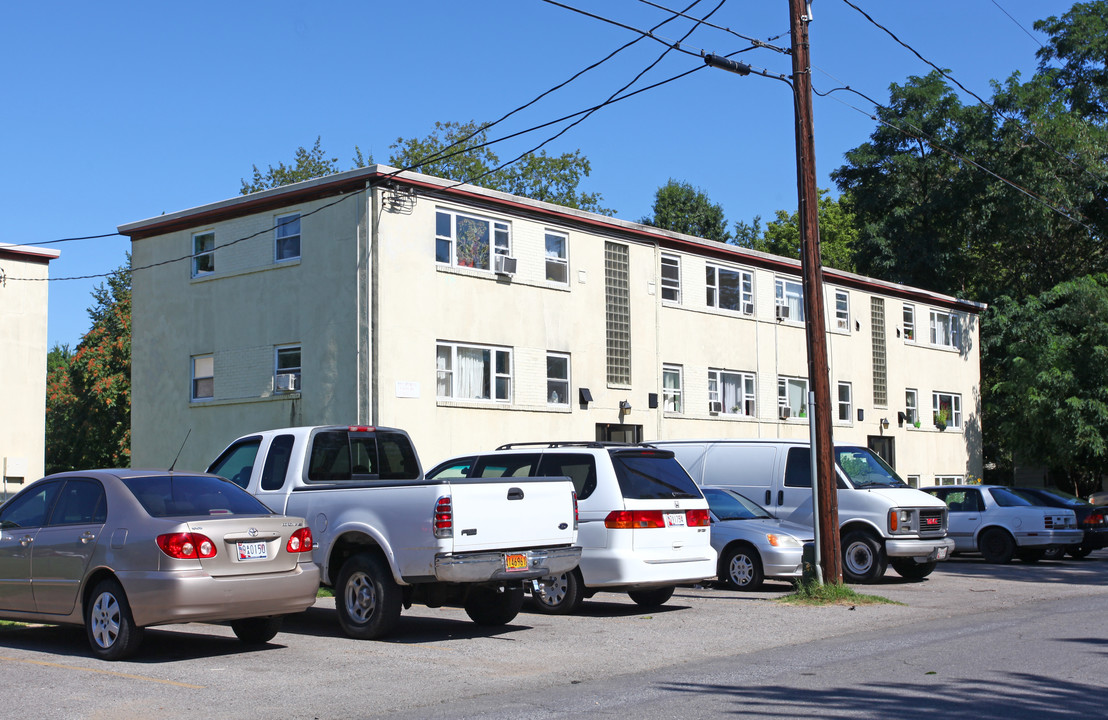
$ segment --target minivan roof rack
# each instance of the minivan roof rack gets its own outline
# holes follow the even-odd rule
[[[549,448],[568,447],[583,447],[596,448],[619,447],[630,447],[635,445],[631,443],[592,441],[536,441],[534,442],[521,442],[504,444],[496,448],[497,451],[513,449],[524,447],[545,447]]]

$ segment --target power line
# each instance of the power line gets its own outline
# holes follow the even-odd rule
[[[1041,47],[1045,47],[1041,41],[1030,32],[1004,8],[996,0],[992,0],[992,3],[1025,33]]]
[[[704,19],[698,19],[693,16],[687,15],[685,11],[676,11],[654,2],[650,0],[638,0],[642,3],[688,19],[697,20],[699,24],[726,32],[749,42],[758,47],[763,47],[784,54],[789,54],[790,50],[786,48],[780,48],[769,43],[784,35],[779,35],[767,41],[763,41],[759,39],[744,35],[728,28],[708,22]]]
[[[26,247],[47,245],[75,241],[79,241],[112,237],[121,236],[118,232],[104,234],[64,238],[46,241],[26,243],[28,242],[12,243],[13,245],[28,246]]]

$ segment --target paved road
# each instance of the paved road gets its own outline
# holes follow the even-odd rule
[[[848,607],[785,607],[773,601],[789,587],[771,584],[765,592],[745,594],[707,588],[681,589],[663,610],[646,614],[622,595],[602,594],[587,602],[581,614],[567,619],[524,612],[509,626],[489,631],[471,624],[461,610],[415,608],[405,612],[397,635],[386,641],[360,643],[339,634],[330,600],[286,622],[285,631],[263,649],[245,649],[224,626],[187,625],[149,630],[140,657],[127,663],[103,663],[89,658],[80,629],[48,628],[0,628],[0,678],[8,717],[93,718],[336,718],[390,715],[401,717],[565,717],[586,712],[657,717],[890,717],[921,714],[958,718],[1034,718],[1100,716],[1108,653],[1103,627],[1108,607],[1108,551],[1099,551],[1085,561],[991,566],[972,559],[953,559],[923,583],[902,582],[891,571],[882,584],[858,588],[904,604]]]

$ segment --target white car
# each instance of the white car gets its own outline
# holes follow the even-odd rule
[[[733,589],[751,591],[759,589],[766,578],[789,580],[802,576],[803,544],[814,541],[813,528],[773,518],[764,508],[741,494],[726,488],[702,487],[711,511],[711,544],[719,553],[718,580]]]
[[[717,555],[710,542],[708,503],[697,486],[674,457],[673,451],[593,442],[547,442],[504,445],[493,452],[463,456],[444,461],[426,474],[428,479],[443,477],[570,477],[577,493],[579,512],[578,544],[582,549],[579,568],[567,573],[549,576],[533,583],[531,593],[540,611],[555,614],[569,614],[598,591],[625,592],[640,606],[658,606],[668,601],[677,585],[692,584],[715,577]]]
[[[1075,512],[1069,509],[1034,505],[1024,497],[1003,486],[979,485],[950,485],[921,489],[944,501],[948,507],[949,521],[949,535],[955,542],[955,552],[979,552],[988,563],[1007,563],[1014,557],[1030,562],[1040,560],[1048,548],[1078,544],[1083,540],[1083,531],[1077,527]]]

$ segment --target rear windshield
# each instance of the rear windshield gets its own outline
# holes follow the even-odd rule
[[[703,488],[704,496],[708,501],[711,512],[721,521],[771,518],[770,514],[761,507],[741,494],[722,489],[712,488]]]
[[[413,480],[419,477],[419,465],[408,437],[399,433],[382,432],[372,433],[355,433],[344,430],[319,431],[314,437],[309,461],[308,480],[315,481],[357,480]]]
[[[624,499],[682,499],[703,497],[701,492],[687,473],[669,451],[634,451],[612,453],[613,465]]]
[[[990,488],[989,492],[995,502],[1002,507],[1012,507],[1029,506],[1034,504],[1025,497],[1005,488]]]
[[[150,516],[159,517],[216,516],[229,515],[269,515],[273,512],[253,496],[229,481],[214,477],[204,476],[173,475],[168,476],[123,478],[122,482],[132,493]]]

